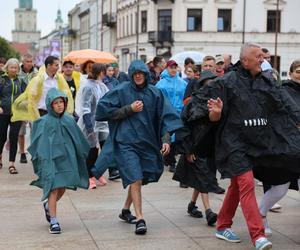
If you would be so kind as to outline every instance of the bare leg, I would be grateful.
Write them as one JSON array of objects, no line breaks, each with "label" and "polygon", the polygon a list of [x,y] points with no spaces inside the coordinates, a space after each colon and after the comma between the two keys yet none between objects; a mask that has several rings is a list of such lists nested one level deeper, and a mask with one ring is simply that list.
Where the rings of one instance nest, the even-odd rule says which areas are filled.
[{"label": "bare leg", "polygon": [[127,197],[125,201],[124,208],[124,209],[128,209],[129,210],[131,206],[132,202],[131,188],[131,184],[128,189]]},{"label": "bare leg", "polygon": [[142,204],[141,191],[142,181],[140,180],[131,184],[131,194],[132,200],[134,207],[137,220],[139,220],[143,218],[142,211]]},{"label": "bare leg", "polygon": [[199,191],[198,191],[195,189],[194,188],[191,200],[192,202],[196,203],[197,200],[199,195]]},{"label": "bare leg", "polygon": [[62,197],[64,194],[66,189],[64,188],[59,188],[58,190],[57,201],[59,201]]},{"label": "bare leg", "polygon": [[23,135],[19,135],[18,138],[19,145],[19,149],[21,154],[24,153],[25,153],[25,136]]},{"label": "bare leg", "polygon": [[50,216],[51,217],[53,218],[56,217],[57,201],[59,189],[55,189],[51,191],[48,197],[48,204]]},{"label": "bare leg", "polygon": [[208,193],[201,193],[202,202],[205,209],[205,210],[210,209],[209,197]]}]

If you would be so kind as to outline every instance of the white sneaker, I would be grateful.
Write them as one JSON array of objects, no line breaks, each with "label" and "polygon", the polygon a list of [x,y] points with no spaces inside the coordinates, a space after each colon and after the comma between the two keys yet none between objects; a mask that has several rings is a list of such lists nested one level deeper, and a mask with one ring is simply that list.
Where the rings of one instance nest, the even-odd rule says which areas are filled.
[{"label": "white sneaker", "polygon": [[257,186],[263,186],[263,183],[261,181],[257,181],[256,185],[257,183]]},{"label": "white sneaker", "polygon": [[269,209],[271,212],[276,212],[282,208],[282,206],[280,204],[276,203]]},{"label": "white sneaker", "polygon": [[264,228],[265,235],[270,236],[272,235],[272,231],[269,225],[267,218],[265,218],[267,217],[263,218],[263,222],[264,226],[265,230]]}]

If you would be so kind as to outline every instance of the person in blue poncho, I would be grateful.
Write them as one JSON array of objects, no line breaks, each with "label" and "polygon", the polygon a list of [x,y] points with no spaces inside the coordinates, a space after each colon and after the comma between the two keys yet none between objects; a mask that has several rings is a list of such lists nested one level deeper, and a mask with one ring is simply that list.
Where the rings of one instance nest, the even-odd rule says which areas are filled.
[{"label": "person in blue poncho", "polygon": [[[135,234],[145,234],[147,230],[146,224],[142,212],[141,186],[151,182],[157,182],[163,171],[163,162],[162,155],[168,154],[170,149],[169,143],[170,133],[182,127],[180,117],[159,89],[150,84],[150,74],[146,65],[140,60],[135,60],[130,64],[129,71],[130,82],[124,82],[106,94],[98,103],[96,115],[96,120],[109,122],[110,134],[110,143],[122,180],[124,188],[129,185],[127,198],[123,210],[119,217],[123,220],[130,223],[136,220]],[[132,202],[134,206],[136,217],[131,214],[130,209]],[[101,174],[96,163],[94,171],[94,175]]]},{"label": "person in blue poncho", "polygon": [[43,189],[43,194],[42,199],[47,220],[50,224],[49,230],[51,234],[57,234],[62,231],[56,217],[56,211],[57,203],[63,195],[66,188],[75,190],[79,187],[87,189],[89,186],[89,181],[86,164],[86,160],[90,147],[72,116],[66,113],[66,109],[68,100],[64,93],[55,88],[53,88],[48,91],[46,98],[46,105],[48,114],[42,117],[34,122],[32,131],[31,144],[28,150],[32,157],[34,172],[39,178],[30,184]]},{"label": "person in blue poncho", "polygon": [[[180,77],[177,70],[178,64],[173,60],[169,60],[167,63],[167,68],[162,72],[161,76],[162,78],[155,86],[162,91],[166,98],[170,101],[171,105],[175,108],[178,114],[180,115],[184,105],[183,106],[184,94],[186,89],[187,83]],[[164,160],[166,166],[169,166],[169,172],[175,172],[176,158],[175,159],[176,153],[175,154],[176,149],[175,142],[175,137],[171,137],[172,141],[171,147],[170,154],[165,157]],[[180,187],[186,187],[182,183]]]}]

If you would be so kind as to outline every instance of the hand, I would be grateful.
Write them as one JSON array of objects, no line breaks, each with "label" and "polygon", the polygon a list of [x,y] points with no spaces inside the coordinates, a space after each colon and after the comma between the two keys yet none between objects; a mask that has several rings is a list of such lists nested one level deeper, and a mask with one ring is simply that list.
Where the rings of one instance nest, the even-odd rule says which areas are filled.
[{"label": "hand", "polygon": [[141,101],[136,101],[132,103],[131,106],[132,110],[135,112],[141,112],[143,109],[143,102]]},{"label": "hand", "polygon": [[207,103],[207,105],[209,112],[209,117],[211,121],[218,121],[220,120],[223,107],[223,103],[221,99],[219,97],[215,100],[216,99],[209,99]]},{"label": "hand", "polygon": [[169,154],[170,150],[170,145],[167,143],[163,143],[161,151],[162,155],[165,156]]},{"label": "hand", "polygon": [[3,110],[0,106],[0,114],[3,114]]},{"label": "hand", "polygon": [[194,154],[188,154],[190,155],[186,155],[186,158],[188,162],[193,163],[195,163],[193,162],[197,159],[196,158]]}]

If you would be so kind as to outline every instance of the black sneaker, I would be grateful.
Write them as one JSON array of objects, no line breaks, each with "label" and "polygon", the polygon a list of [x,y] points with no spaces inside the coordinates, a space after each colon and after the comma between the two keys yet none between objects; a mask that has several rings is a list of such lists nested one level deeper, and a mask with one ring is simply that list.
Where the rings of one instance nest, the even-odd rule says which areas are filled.
[{"label": "black sneaker", "polygon": [[111,180],[115,180],[120,178],[120,175],[118,170],[113,170],[109,172],[109,175],[108,179]]},{"label": "black sneaker", "polygon": [[203,216],[202,212],[199,209],[198,211],[198,207],[194,204],[196,203],[191,202],[188,204],[188,208],[187,213],[191,216],[195,218],[202,218]]},{"label": "black sneaker", "polygon": [[139,235],[143,235],[146,234],[147,230],[146,224],[145,220],[141,219],[137,221],[136,224],[135,234]]},{"label": "black sneaker", "polygon": [[44,202],[43,201],[43,206],[45,214],[45,215],[47,222],[51,223],[50,222],[50,214],[49,209],[46,208],[46,203],[47,205],[48,201]]},{"label": "black sneaker", "polygon": [[59,234],[61,233],[61,229],[59,223],[53,223],[55,224],[50,224],[49,230],[50,234]]},{"label": "black sneaker", "polygon": [[213,193],[220,194],[224,194],[225,193],[225,189],[219,186],[217,186],[216,189],[217,190]]},{"label": "black sneaker", "polygon": [[175,173],[176,168],[175,165],[170,165],[169,168],[169,172],[174,173]]},{"label": "black sneaker", "polygon": [[122,211],[120,215],[119,213],[119,218],[124,221],[130,224],[135,224],[136,222],[136,217],[132,215],[130,210],[128,209],[122,209]]},{"label": "black sneaker", "polygon": [[27,162],[26,153],[21,153],[20,159],[20,163],[25,163],[26,165]]},{"label": "black sneaker", "polygon": [[217,218],[217,214],[211,211],[213,210],[210,209],[208,209],[205,211],[207,223],[210,226],[214,226],[215,222],[216,224]]},{"label": "black sneaker", "polygon": [[185,184],[180,182],[179,187],[182,188],[187,188],[189,187]]}]

